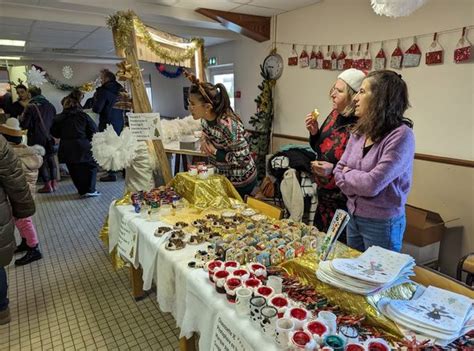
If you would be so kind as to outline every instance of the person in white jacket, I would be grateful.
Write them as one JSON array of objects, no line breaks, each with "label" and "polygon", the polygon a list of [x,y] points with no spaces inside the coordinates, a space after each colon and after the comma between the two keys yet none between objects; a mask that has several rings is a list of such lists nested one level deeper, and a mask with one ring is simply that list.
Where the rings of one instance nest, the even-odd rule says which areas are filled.
[{"label": "person in white jacket", "polygon": [[[33,198],[36,192],[36,184],[38,176],[38,171],[43,162],[43,157],[45,153],[45,149],[39,145],[28,146],[22,143],[23,133],[20,127],[19,122],[16,118],[8,118],[5,124],[0,125],[0,132],[7,140],[18,158],[21,160],[23,170]],[[21,243],[16,248],[15,253],[27,252],[24,256],[19,259],[15,260],[15,265],[25,265],[43,258],[38,246],[39,242],[37,232],[31,216],[26,218],[15,218],[15,224],[19,232],[22,239]]]}]

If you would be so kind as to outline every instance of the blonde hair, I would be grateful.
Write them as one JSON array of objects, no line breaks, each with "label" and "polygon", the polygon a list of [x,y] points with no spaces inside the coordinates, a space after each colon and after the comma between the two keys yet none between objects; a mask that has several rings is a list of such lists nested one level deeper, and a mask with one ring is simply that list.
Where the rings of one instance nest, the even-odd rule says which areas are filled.
[{"label": "blonde hair", "polygon": [[[357,93],[357,91],[353,90],[345,81],[341,79],[344,82],[345,86],[344,92],[347,96],[347,98],[349,101],[349,103],[341,114],[344,116],[350,116],[354,114],[355,110],[355,106],[353,102],[353,99]],[[335,82],[329,91],[329,97],[331,97],[331,95],[334,89],[335,89],[335,85],[336,83]]]}]

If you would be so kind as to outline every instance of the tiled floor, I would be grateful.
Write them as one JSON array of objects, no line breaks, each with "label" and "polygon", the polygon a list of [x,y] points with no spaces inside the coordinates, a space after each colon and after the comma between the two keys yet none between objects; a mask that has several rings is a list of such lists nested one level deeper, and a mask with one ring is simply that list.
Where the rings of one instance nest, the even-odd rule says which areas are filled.
[{"label": "tiled floor", "polygon": [[103,193],[99,198],[77,199],[71,180],[61,181],[59,190],[53,194],[37,194],[37,213],[34,218],[40,238],[40,244],[44,259],[22,267],[10,265],[7,269],[12,320],[9,325],[0,326],[0,350],[169,350],[178,350],[178,330],[171,315],[160,313],[154,293],[138,303],[131,297],[127,270],[114,271],[98,234],[112,199],[121,196],[123,189],[123,181],[112,183],[98,183],[97,189]]}]

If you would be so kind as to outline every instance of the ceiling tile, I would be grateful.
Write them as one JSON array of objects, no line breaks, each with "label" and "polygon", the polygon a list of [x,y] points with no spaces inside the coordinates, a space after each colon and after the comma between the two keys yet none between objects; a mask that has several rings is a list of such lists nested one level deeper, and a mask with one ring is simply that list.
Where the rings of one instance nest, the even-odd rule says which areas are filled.
[{"label": "ceiling tile", "polygon": [[284,10],[259,7],[250,5],[243,5],[233,9],[232,12],[246,14],[260,16],[271,16],[279,14],[284,12]]},{"label": "ceiling tile", "polygon": [[4,17],[0,17],[0,24],[5,25],[23,26],[29,28],[34,21],[32,20],[23,19],[15,18]]},{"label": "ceiling tile", "polygon": [[290,1],[286,0],[252,0],[250,4],[256,6],[268,8],[281,9],[287,11],[293,10],[320,2],[320,0],[294,0]]},{"label": "ceiling tile", "polygon": [[86,32],[90,32],[96,29],[98,27],[94,26],[83,25],[64,23],[57,22],[41,21],[37,21],[34,25],[35,30],[36,29],[48,29],[56,31],[71,31]]},{"label": "ceiling tile", "polygon": [[197,0],[181,0],[174,6],[190,9],[207,8],[224,11],[228,11],[237,6],[236,4],[231,2],[232,1],[214,0],[199,1]]}]

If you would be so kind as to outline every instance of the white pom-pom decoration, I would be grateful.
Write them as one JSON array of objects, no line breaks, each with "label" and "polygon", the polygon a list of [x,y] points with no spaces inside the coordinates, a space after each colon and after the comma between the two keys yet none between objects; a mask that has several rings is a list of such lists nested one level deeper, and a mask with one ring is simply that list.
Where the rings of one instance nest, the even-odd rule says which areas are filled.
[{"label": "white pom-pom decoration", "polygon": [[376,14],[395,18],[400,17],[407,16],[411,14],[426,3],[429,0],[371,0],[371,4],[373,9]]},{"label": "white pom-pom decoration", "polygon": [[45,83],[48,81],[45,77],[46,72],[45,71],[41,71],[38,69],[35,68],[37,67],[32,66],[25,75],[26,75],[28,84],[34,86],[40,86]]},{"label": "white pom-pom decoration", "polygon": [[179,140],[181,136],[188,135],[193,135],[193,132],[201,130],[201,124],[200,120],[195,120],[191,115],[183,118],[177,118],[170,120],[162,119],[161,124],[163,135],[162,134],[164,144]]},{"label": "white pom-pom decoration", "polygon": [[107,170],[118,171],[130,166],[135,157],[136,151],[139,145],[136,139],[132,134],[129,128],[125,128],[119,137],[111,125],[108,125],[104,132],[94,134],[92,142],[92,150],[94,158],[100,166]]}]

